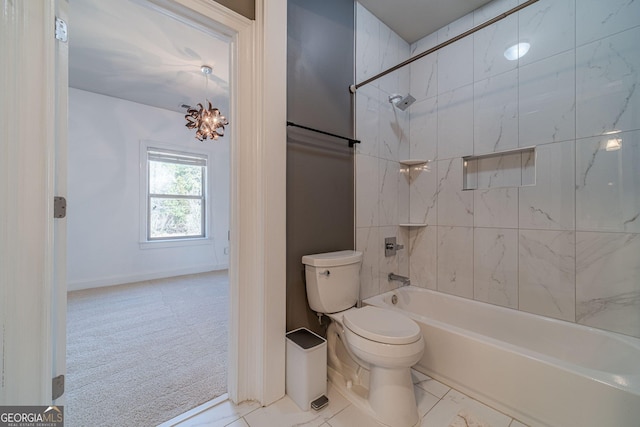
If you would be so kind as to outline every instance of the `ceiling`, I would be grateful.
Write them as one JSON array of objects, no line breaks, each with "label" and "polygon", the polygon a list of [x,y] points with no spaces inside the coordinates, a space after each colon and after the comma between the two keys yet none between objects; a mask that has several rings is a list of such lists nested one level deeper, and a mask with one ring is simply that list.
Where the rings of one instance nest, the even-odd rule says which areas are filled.
[{"label": "ceiling", "polygon": [[[185,112],[181,104],[193,105],[204,102],[206,97],[216,105],[228,105],[230,43],[221,36],[209,34],[150,8],[131,0],[70,0],[69,48],[69,86],[76,88],[179,112]],[[214,69],[207,82],[200,69],[202,65],[210,66]]]},{"label": "ceiling", "polygon": [[393,30],[408,43],[412,43],[435,31],[487,3],[492,0],[358,0],[362,5]]},{"label": "ceiling", "polygon": [[[149,7],[145,0],[70,0],[69,61],[69,86],[76,88],[183,113],[182,104],[195,105],[207,98],[224,111],[228,109],[230,43],[223,37],[186,24]],[[407,41],[411,43],[431,33],[484,4],[490,0],[358,0],[364,6]],[[207,64],[214,69],[207,82],[199,68]]]}]

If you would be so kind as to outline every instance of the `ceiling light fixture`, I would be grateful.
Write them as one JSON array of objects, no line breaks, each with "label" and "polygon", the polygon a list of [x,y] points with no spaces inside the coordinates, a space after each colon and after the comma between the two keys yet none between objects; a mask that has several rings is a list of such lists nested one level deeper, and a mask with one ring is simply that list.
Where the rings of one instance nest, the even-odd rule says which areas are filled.
[{"label": "ceiling light fixture", "polygon": [[608,131],[602,134],[608,137],[606,141],[601,146],[607,151],[616,151],[622,148],[622,139],[620,135],[621,131],[619,130],[614,130]]},{"label": "ceiling light fixture", "polygon": [[509,47],[505,50],[504,55],[506,59],[511,61],[516,60],[522,57],[528,52],[530,48],[530,44],[525,42],[521,42]]},{"label": "ceiling light fixture", "polygon": [[618,150],[622,148],[622,138],[610,138],[612,139],[608,139],[605,146],[605,150],[608,151],[614,151]]},{"label": "ceiling light fixture", "polygon": [[[211,102],[206,99],[204,104],[208,106],[206,109],[201,103],[197,103],[198,109],[193,108],[189,108],[185,117],[187,121],[186,127],[190,129],[196,129],[196,139],[203,141],[207,139],[216,140],[220,137],[224,136],[224,126],[229,124],[228,120],[221,114],[219,109],[212,107]],[[208,76],[213,72],[210,66],[203,65],[200,69],[206,80],[205,93],[208,88]]]}]

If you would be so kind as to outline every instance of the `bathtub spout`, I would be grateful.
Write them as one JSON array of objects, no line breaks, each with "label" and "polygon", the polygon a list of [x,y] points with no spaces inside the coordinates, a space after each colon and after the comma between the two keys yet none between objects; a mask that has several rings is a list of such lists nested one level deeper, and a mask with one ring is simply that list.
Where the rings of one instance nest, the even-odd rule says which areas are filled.
[{"label": "bathtub spout", "polygon": [[388,281],[397,281],[401,282],[401,286],[408,286],[411,284],[409,278],[404,276],[393,274],[395,273],[389,273],[388,276]]}]

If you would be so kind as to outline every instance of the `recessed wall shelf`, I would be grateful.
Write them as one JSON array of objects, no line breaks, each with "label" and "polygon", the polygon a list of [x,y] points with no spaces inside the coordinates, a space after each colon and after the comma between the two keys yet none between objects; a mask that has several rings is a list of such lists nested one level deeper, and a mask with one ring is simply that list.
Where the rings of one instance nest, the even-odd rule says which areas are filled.
[{"label": "recessed wall shelf", "polygon": [[535,147],[525,147],[516,149],[480,155],[463,157],[463,190],[469,190],[528,186],[535,185],[536,179],[535,162],[536,158]]},{"label": "recessed wall shelf", "polygon": [[425,227],[428,225],[425,223],[402,223],[398,225],[401,227]]}]

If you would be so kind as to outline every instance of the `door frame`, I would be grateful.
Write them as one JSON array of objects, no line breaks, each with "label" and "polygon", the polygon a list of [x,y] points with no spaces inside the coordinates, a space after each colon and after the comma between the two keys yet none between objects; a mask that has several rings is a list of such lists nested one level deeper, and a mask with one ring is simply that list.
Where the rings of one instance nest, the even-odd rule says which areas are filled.
[{"label": "door frame", "polygon": [[[228,391],[231,401],[256,400],[266,406],[284,395],[285,341],[285,311],[286,75],[286,0],[256,0],[256,18],[253,22],[211,0],[147,0],[164,10],[195,21],[202,21],[228,33],[232,40],[232,90],[238,102],[231,101],[233,143],[231,148],[230,325]],[[0,83],[2,92],[7,94],[2,103],[2,144],[0,148],[0,166],[5,167],[0,188],[0,210],[5,217],[0,224],[0,310],[3,381],[0,385],[0,404],[51,404],[51,377],[60,372],[60,345],[54,352],[53,337],[60,343],[65,318],[55,294],[66,298],[66,284],[62,274],[66,260],[66,248],[60,252],[60,240],[54,239],[53,201],[55,173],[66,175],[66,163],[56,172],[56,157],[66,157],[66,144],[56,145],[56,138],[66,139],[66,113],[56,115],[56,90],[66,93],[54,71],[55,62],[61,59],[52,33],[57,4],[68,0],[16,2],[4,0],[10,13],[2,14],[2,50],[8,53],[1,60],[15,65]],[[25,168],[27,159],[35,160],[38,168]],[[25,51],[43,53],[39,55],[24,55]]]}]

